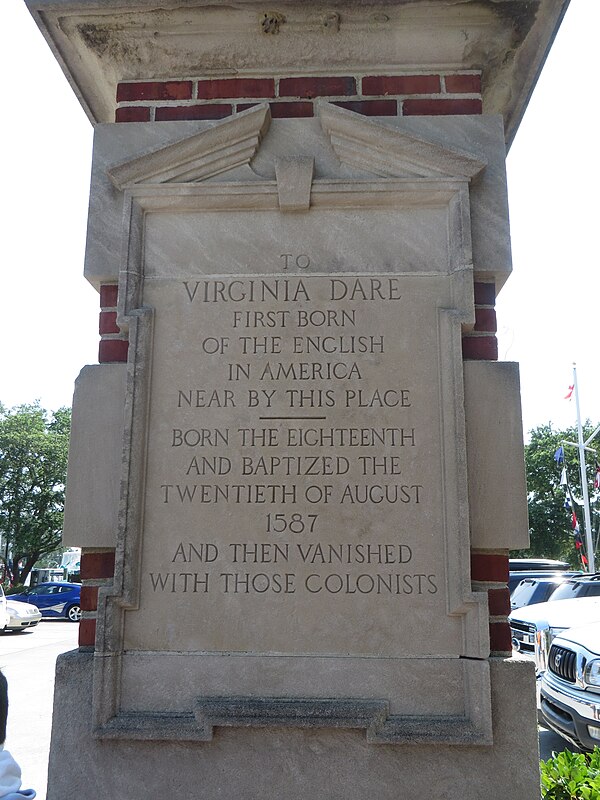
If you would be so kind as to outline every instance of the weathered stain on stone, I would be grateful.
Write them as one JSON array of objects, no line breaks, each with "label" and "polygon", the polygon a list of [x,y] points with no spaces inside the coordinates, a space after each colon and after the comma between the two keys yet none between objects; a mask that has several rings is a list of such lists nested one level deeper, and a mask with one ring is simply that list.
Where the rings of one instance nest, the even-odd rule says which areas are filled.
[{"label": "weathered stain on stone", "polygon": [[261,28],[264,34],[275,34],[279,33],[281,25],[287,21],[284,15],[278,12],[269,11],[264,13],[261,20]]},{"label": "weathered stain on stone", "polygon": [[100,26],[93,23],[85,23],[78,26],[79,31],[83,40],[89,48],[101,56],[107,51],[112,31],[105,27]]},{"label": "weathered stain on stone", "polygon": [[492,11],[503,21],[508,21],[512,26],[515,33],[516,40],[516,44],[520,44],[524,40],[536,21],[540,6],[540,0],[530,0],[526,3],[521,0],[493,0],[488,4]]},{"label": "weathered stain on stone", "polygon": [[139,49],[137,44],[132,44],[129,38],[121,35],[125,28],[122,24],[103,25],[91,22],[85,22],[76,27],[87,47],[100,58],[107,55],[111,58],[123,62],[131,61],[135,63],[140,61]]}]

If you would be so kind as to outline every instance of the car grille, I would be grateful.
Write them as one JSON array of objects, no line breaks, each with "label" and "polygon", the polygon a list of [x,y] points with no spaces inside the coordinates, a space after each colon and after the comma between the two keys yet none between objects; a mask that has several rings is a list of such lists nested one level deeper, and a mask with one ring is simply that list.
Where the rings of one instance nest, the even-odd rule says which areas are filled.
[{"label": "car grille", "polygon": [[513,647],[521,652],[534,653],[536,628],[534,625],[523,623],[514,620],[510,622]]},{"label": "car grille", "polygon": [[576,679],[576,653],[566,648],[553,644],[551,647],[548,662],[548,666],[551,672],[559,677],[563,680],[570,683],[575,683]]}]

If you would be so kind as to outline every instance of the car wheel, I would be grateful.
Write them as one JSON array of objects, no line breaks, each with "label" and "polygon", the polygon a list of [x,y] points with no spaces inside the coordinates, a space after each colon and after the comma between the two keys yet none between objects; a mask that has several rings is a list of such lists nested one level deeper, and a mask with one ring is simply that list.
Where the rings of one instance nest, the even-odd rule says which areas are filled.
[{"label": "car wheel", "polygon": [[67,613],[67,617],[69,621],[74,622],[79,622],[81,618],[82,614],[81,609],[79,605],[73,605],[69,607]]}]

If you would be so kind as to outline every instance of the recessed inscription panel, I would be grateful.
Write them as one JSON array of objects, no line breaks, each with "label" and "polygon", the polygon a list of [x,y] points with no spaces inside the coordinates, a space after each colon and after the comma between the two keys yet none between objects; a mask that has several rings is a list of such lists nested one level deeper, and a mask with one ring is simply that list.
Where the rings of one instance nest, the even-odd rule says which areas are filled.
[{"label": "recessed inscription panel", "polygon": [[463,638],[461,617],[448,615],[441,431],[443,420],[440,374],[450,346],[439,338],[439,308],[449,306],[449,278],[411,277],[390,274],[300,274],[300,264],[288,274],[176,278],[146,277],[143,301],[155,310],[140,601],[140,609],[126,614],[125,649],[146,650],[395,656],[461,654]]},{"label": "recessed inscription panel", "polygon": [[[182,275],[198,273],[275,273],[294,269],[299,255],[303,255],[297,268],[310,270],[333,272],[359,271],[365,273],[394,271],[445,273],[449,270],[448,219],[448,200],[446,196],[443,202],[438,198],[437,205],[398,208],[348,209],[319,208],[319,224],[311,226],[310,238],[307,242],[307,220],[304,214],[282,214],[278,211],[262,211],[260,216],[243,211],[164,214],[149,214],[146,218],[145,253],[146,275]],[[227,258],[223,257],[223,242],[227,242]],[[265,253],[278,253],[276,258],[265,258]],[[199,242],[202,255],[198,259]]]}]

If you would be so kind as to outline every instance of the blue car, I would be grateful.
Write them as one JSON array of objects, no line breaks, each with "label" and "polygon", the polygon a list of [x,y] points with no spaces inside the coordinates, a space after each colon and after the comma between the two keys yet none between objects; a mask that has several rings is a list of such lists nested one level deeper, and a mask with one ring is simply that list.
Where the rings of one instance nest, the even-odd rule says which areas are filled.
[{"label": "blue car", "polygon": [[81,619],[80,597],[81,585],[67,582],[46,582],[30,588],[19,594],[10,595],[9,599],[33,604],[38,608],[44,618],[65,618],[70,621],[77,622]]}]

